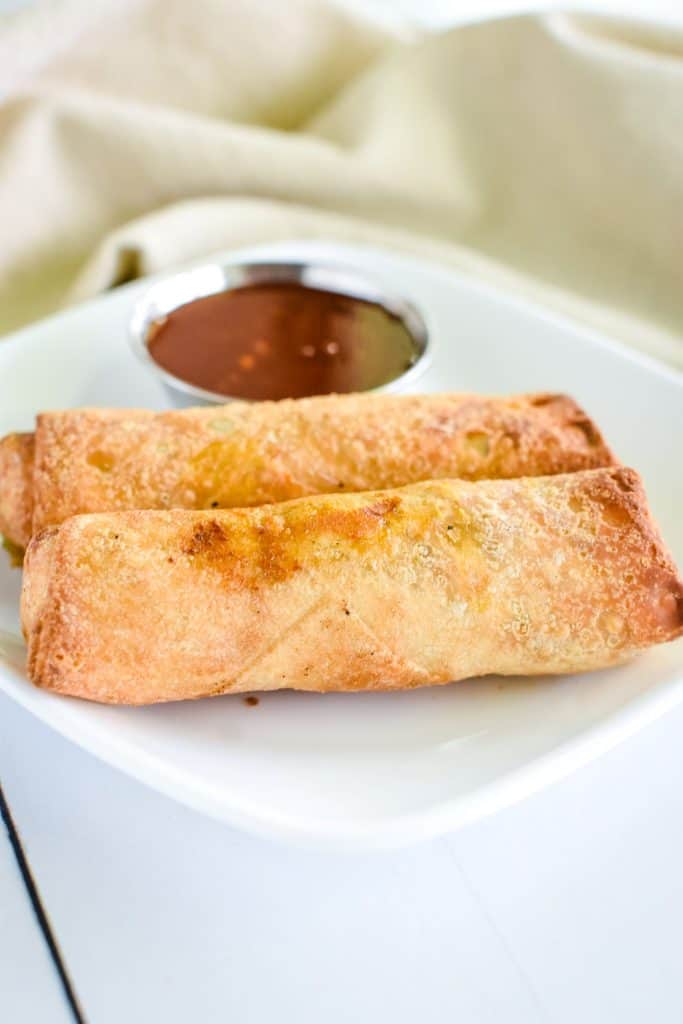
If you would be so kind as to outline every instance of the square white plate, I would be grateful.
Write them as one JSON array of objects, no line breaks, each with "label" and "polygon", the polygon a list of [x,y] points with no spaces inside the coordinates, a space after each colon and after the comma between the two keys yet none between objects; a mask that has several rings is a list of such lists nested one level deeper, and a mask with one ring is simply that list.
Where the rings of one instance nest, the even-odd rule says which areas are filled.
[{"label": "square white plate", "polygon": [[[651,651],[625,667],[582,676],[528,680],[487,679],[404,693],[316,695],[283,692],[262,696],[258,707],[247,707],[238,696],[138,709],[97,706],[39,691],[27,683],[18,620],[19,574],[0,559],[0,688],[47,723],[94,754],[169,795],[211,815],[252,831],[295,840],[370,847],[404,844],[444,833],[509,803],[570,772],[683,699],[683,647],[680,641]],[[427,317],[433,338],[433,362],[419,390],[458,390],[503,393],[558,389],[573,394],[598,421],[620,458],[642,471],[656,516],[679,563],[683,555],[683,484],[678,443],[683,435],[683,378],[605,339],[443,269],[375,250],[315,243],[288,243],[234,252],[225,258],[321,258],[367,269],[376,279],[413,300]],[[32,427],[35,414],[42,409],[85,405],[166,407],[162,386],[129,351],[125,330],[132,304],[149,283],[143,281],[32,327],[0,343],[0,433]]]}]

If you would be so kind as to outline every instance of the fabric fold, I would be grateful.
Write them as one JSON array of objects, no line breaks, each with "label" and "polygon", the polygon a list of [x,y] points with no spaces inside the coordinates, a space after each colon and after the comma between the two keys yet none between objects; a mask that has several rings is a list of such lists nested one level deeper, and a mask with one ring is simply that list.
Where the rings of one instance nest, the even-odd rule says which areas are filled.
[{"label": "fabric fold", "polygon": [[0,264],[0,330],[8,330],[140,274],[154,272],[227,248],[269,240],[315,238],[381,245],[440,261],[592,325],[677,366],[683,366],[683,35],[643,24],[573,14],[528,15],[469,25],[408,42],[334,6],[300,0],[279,7],[262,0],[200,0],[190,7],[179,0],[99,1],[86,12],[72,0],[29,10],[0,22],[0,213],[5,229]]}]

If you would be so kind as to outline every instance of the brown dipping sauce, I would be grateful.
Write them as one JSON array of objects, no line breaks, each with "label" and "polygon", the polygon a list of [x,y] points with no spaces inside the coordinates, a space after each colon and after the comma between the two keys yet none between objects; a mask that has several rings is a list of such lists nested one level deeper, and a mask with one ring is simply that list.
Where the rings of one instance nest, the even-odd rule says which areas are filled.
[{"label": "brown dipping sauce", "polygon": [[177,308],[150,328],[149,353],[158,365],[184,381],[221,395],[260,400],[368,390],[390,382],[411,367],[419,355],[414,339],[402,320],[375,302],[292,283],[269,283],[240,287],[193,301]]}]

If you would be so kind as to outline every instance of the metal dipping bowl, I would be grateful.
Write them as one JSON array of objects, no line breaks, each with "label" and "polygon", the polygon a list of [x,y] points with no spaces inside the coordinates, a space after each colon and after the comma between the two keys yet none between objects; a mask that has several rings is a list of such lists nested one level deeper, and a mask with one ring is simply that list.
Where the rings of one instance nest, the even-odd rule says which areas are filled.
[{"label": "metal dipping bowl", "polygon": [[161,367],[152,357],[149,350],[150,330],[154,324],[177,308],[194,300],[225,291],[250,285],[274,283],[293,283],[369,301],[382,307],[400,320],[413,338],[417,354],[416,360],[406,371],[387,383],[369,391],[376,393],[406,390],[426,369],[429,362],[429,336],[424,320],[416,308],[404,298],[390,294],[380,285],[358,271],[328,263],[302,262],[247,262],[243,263],[211,263],[160,280],[147,291],[134,307],[129,327],[129,334],[133,351],[162,379],[172,403],[177,407],[228,403],[233,400],[249,401],[249,399],[212,392],[184,381]]}]

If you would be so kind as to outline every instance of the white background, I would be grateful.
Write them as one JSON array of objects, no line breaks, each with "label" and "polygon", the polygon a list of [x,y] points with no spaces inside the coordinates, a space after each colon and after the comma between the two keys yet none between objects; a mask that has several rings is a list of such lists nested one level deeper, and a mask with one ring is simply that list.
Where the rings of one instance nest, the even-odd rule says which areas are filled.
[{"label": "white background", "polygon": [[336,0],[341,5],[387,21],[392,24],[412,24],[434,28],[442,28],[461,22],[508,15],[521,12],[551,10],[578,10],[656,20],[679,26],[683,24],[683,3],[679,0],[575,0],[562,3],[557,0],[531,0],[527,3],[521,3],[517,0]]},{"label": "white background", "polygon": [[[119,774],[49,731],[5,698],[0,698],[0,776],[87,1020],[94,1024],[253,1022],[421,1022],[597,1024],[679,1024],[683,1019],[683,707],[570,779],[512,809],[438,842],[397,853],[347,856],[302,852],[243,836],[168,801]],[[0,1020],[9,1024],[60,1024],[71,1019],[25,894],[8,844],[0,835]],[[519,10],[518,3],[441,0],[353,0],[357,9],[434,25]],[[661,1],[621,3],[602,1],[600,10],[629,12],[683,23],[683,3]],[[0,10],[21,6],[20,0],[0,0]]]}]

